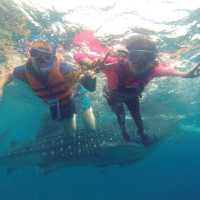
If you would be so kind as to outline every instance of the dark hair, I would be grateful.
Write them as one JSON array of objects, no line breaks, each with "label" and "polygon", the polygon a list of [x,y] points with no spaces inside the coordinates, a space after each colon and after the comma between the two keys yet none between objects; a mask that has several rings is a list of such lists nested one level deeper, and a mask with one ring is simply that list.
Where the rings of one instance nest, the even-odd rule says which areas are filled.
[{"label": "dark hair", "polygon": [[151,40],[152,39],[145,35],[135,35],[137,36],[133,36],[126,41],[126,46],[128,50],[128,56],[131,61],[141,64],[154,63],[157,55],[157,48],[155,42]]}]

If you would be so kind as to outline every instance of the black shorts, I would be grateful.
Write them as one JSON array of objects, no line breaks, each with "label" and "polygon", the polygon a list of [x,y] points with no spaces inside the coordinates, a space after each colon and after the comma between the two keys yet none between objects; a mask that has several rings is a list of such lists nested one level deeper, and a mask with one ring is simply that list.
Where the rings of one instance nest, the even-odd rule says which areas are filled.
[{"label": "black shorts", "polygon": [[74,114],[76,113],[74,101],[72,99],[70,100],[66,103],[65,104],[57,103],[53,105],[50,105],[50,110],[51,116],[53,120],[59,120],[68,119],[73,117],[73,113]]},{"label": "black shorts", "polygon": [[106,89],[108,88],[104,88],[104,95],[109,105],[113,112],[117,113],[122,112],[124,112],[124,103],[128,108],[131,113],[132,113],[139,109],[139,95],[136,91],[132,90],[118,91],[120,90],[110,91]]},{"label": "black shorts", "polygon": [[141,93],[139,93],[136,89],[132,89],[131,87],[131,89],[115,90],[111,90],[111,91],[106,88],[108,87],[104,87],[103,93],[104,91],[104,96],[108,101],[113,102],[122,102],[120,103],[131,101],[140,97],[141,97]]}]

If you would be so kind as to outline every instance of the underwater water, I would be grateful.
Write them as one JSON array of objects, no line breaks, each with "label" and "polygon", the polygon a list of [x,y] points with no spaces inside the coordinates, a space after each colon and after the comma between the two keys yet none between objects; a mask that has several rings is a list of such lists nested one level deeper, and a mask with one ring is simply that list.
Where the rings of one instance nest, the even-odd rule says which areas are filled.
[{"label": "underwater water", "polygon": [[[47,175],[43,175],[33,168],[22,168],[8,175],[5,169],[0,169],[0,199],[5,200],[19,199],[24,200],[41,200],[68,199],[72,200],[87,199],[99,200],[106,199],[135,199],[139,200],[154,199],[170,199],[174,200],[181,199],[199,199],[200,169],[199,149],[200,139],[200,92],[199,87],[200,79],[160,78],[152,81],[145,90],[141,102],[141,107],[145,125],[151,130],[155,132],[159,130],[166,132],[168,136],[152,148],[150,152],[146,152],[143,159],[129,165],[100,167],[92,166],[76,166],[63,168]],[[1,43],[0,50],[0,59],[1,67],[12,67],[22,64],[26,58],[27,43],[33,39],[44,38],[54,42],[65,41],[69,53],[74,47],[70,45],[73,37],[78,31],[86,29],[93,30],[98,37],[108,44],[116,44],[133,33],[145,33],[157,39],[162,59],[169,60],[186,70],[198,63],[200,59],[199,47],[200,43],[200,3],[196,1],[186,1],[176,0],[172,1],[152,0],[131,1],[125,0],[97,1],[59,0],[55,2],[51,0],[32,1],[24,0],[6,1],[0,0],[0,39]],[[0,150],[6,150],[11,142],[25,142],[35,137],[40,128],[43,118],[48,111],[47,107],[40,99],[36,97],[27,85],[16,80],[6,86],[5,93],[0,106]],[[99,74],[97,92],[90,94],[93,101],[97,121],[100,125],[109,120],[116,126],[115,130],[117,133],[118,129],[115,119],[102,96],[103,78]],[[127,119],[128,123],[133,124],[128,114]],[[81,118],[78,125],[82,126]],[[133,126],[129,129],[134,130]]]}]

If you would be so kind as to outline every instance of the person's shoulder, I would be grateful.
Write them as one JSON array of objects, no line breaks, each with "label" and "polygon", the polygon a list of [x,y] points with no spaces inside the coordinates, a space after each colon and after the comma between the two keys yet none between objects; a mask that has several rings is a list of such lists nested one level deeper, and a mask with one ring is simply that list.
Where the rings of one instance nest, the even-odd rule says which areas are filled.
[{"label": "person's shoulder", "polygon": [[16,67],[15,68],[13,71],[13,77],[21,80],[25,80],[25,76],[26,66],[25,65],[21,65]]},{"label": "person's shoulder", "polygon": [[20,74],[18,73],[22,74],[20,73],[25,73],[26,67],[25,65],[22,65],[15,67],[13,71],[14,76],[16,74]]}]

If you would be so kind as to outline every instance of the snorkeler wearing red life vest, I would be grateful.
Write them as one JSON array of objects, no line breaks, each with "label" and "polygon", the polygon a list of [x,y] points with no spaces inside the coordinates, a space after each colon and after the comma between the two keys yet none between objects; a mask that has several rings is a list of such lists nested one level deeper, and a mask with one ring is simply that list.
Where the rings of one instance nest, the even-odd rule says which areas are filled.
[{"label": "snorkeler wearing red life vest", "polygon": [[[48,42],[44,40],[37,40],[32,42],[30,46],[29,52],[29,57],[25,65],[19,66],[15,68],[13,72],[5,74],[1,74],[0,87],[1,92],[6,83],[14,78],[21,80],[28,84],[36,94],[39,97],[46,103],[49,105],[50,111],[51,116],[53,120],[64,121],[64,126],[66,131],[74,131],[76,128],[75,118],[76,108],[74,98],[76,90],[76,86],[77,82],[81,82],[86,89],[90,91],[94,91],[96,86],[96,80],[92,77],[87,74],[87,76],[82,75],[74,66],[64,63],[62,58],[63,56],[60,47],[55,48]],[[84,120],[88,128],[94,130],[96,125],[95,124],[95,119],[91,105],[87,101],[87,108],[86,106],[83,114]],[[91,84],[83,84],[87,82]],[[83,81],[85,80],[92,80],[90,81]]]},{"label": "snorkeler wearing red life vest", "polygon": [[148,134],[144,130],[143,122],[141,118],[140,110],[140,106],[139,99],[143,91],[145,86],[149,83],[149,81],[156,77],[167,76],[173,76],[187,78],[192,78],[196,77],[200,75],[200,66],[198,65],[193,69],[187,72],[180,71],[163,63],[160,63],[157,58],[158,53],[157,48],[155,44],[149,37],[142,35],[136,35],[129,39],[123,49],[119,51],[115,52],[109,52],[106,57],[106,59],[96,59],[90,55],[87,55],[83,53],[78,53],[74,56],[76,60],[80,63],[84,64],[90,64],[96,67],[106,75],[107,81],[106,87],[104,89],[105,96],[109,105],[114,113],[116,114],[123,138],[127,141],[130,141],[130,137],[126,129],[125,122],[125,113],[124,104],[126,105],[132,117],[136,124],[137,128],[137,132],[141,138],[142,143],[146,145],[152,143],[153,138],[150,138]]}]

